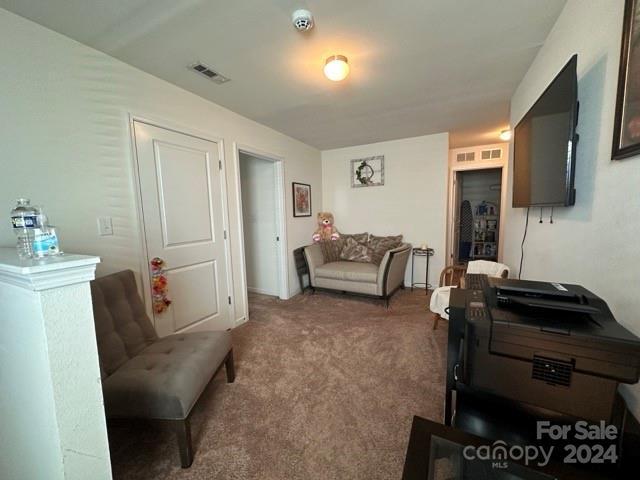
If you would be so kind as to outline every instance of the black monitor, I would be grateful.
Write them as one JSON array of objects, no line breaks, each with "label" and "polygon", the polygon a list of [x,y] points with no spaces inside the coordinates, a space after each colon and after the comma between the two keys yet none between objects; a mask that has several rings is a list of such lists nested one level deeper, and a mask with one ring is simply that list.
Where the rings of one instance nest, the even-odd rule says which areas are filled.
[{"label": "black monitor", "polygon": [[569,206],[575,204],[574,174],[575,176],[576,130],[578,110],[577,55],[574,55],[521,120],[515,128],[514,143],[514,164],[513,207],[550,206]]}]

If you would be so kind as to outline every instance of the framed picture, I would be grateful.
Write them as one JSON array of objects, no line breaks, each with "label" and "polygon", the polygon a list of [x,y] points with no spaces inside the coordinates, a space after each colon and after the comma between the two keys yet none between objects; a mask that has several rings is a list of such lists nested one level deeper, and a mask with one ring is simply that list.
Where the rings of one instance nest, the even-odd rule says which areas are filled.
[{"label": "framed picture", "polygon": [[640,0],[626,0],[625,7],[623,32],[616,107],[612,155],[612,159],[621,159],[640,154]]},{"label": "framed picture", "polygon": [[307,184],[292,182],[293,206],[293,217],[308,217],[312,215],[311,198],[311,186]]},{"label": "framed picture", "polygon": [[351,187],[354,188],[378,186],[384,185],[384,155],[379,155],[365,158],[351,160]]}]

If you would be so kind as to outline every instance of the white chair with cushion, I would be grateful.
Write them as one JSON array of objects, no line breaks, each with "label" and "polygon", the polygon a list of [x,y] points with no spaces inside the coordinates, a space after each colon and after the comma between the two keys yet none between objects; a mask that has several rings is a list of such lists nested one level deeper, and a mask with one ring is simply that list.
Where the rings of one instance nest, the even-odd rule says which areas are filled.
[{"label": "white chair with cushion", "polygon": [[470,261],[467,266],[462,265],[448,266],[441,273],[439,287],[432,292],[430,300],[430,309],[434,316],[433,330],[437,329],[440,318],[447,320],[449,317],[448,312],[449,300],[451,288],[459,287],[462,279],[465,273],[474,274],[485,274],[492,277],[496,277],[507,278],[509,274],[509,267],[501,263],[482,260]]}]

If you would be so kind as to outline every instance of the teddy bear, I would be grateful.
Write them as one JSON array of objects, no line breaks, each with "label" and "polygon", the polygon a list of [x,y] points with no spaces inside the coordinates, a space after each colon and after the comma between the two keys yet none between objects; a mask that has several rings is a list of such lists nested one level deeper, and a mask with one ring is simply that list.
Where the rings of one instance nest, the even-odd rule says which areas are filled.
[{"label": "teddy bear", "polygon": [[335,241],[340,237],[338,230],[334,226],[334,217],[332,213],[328,212],[318,212],[317,219],[318,227],[312,237],[313,241],[316,242],[332,240]]}]

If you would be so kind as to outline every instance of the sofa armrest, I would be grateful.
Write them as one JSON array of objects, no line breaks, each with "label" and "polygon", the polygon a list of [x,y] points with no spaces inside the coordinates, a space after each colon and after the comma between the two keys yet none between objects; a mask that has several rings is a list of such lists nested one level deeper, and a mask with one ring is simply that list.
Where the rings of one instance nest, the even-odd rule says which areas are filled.
[{"label": "sofa armrest", "polygon": [[394,249],[387,251],[379,267],[377,281],[377,291],[379,296],[386,296],[404,284],[405,273],[407,264],[411,253],[411,245],[407,243],[403,243],[402,245]]},{"label": "sofa armrest", "polygon": [[304,255],[308,266],[309,272],[309,281],[311,287],[315,286],[315,269],[325,263],[323,254],[321,248],[319,244],[315,244],[304,247]]}]

